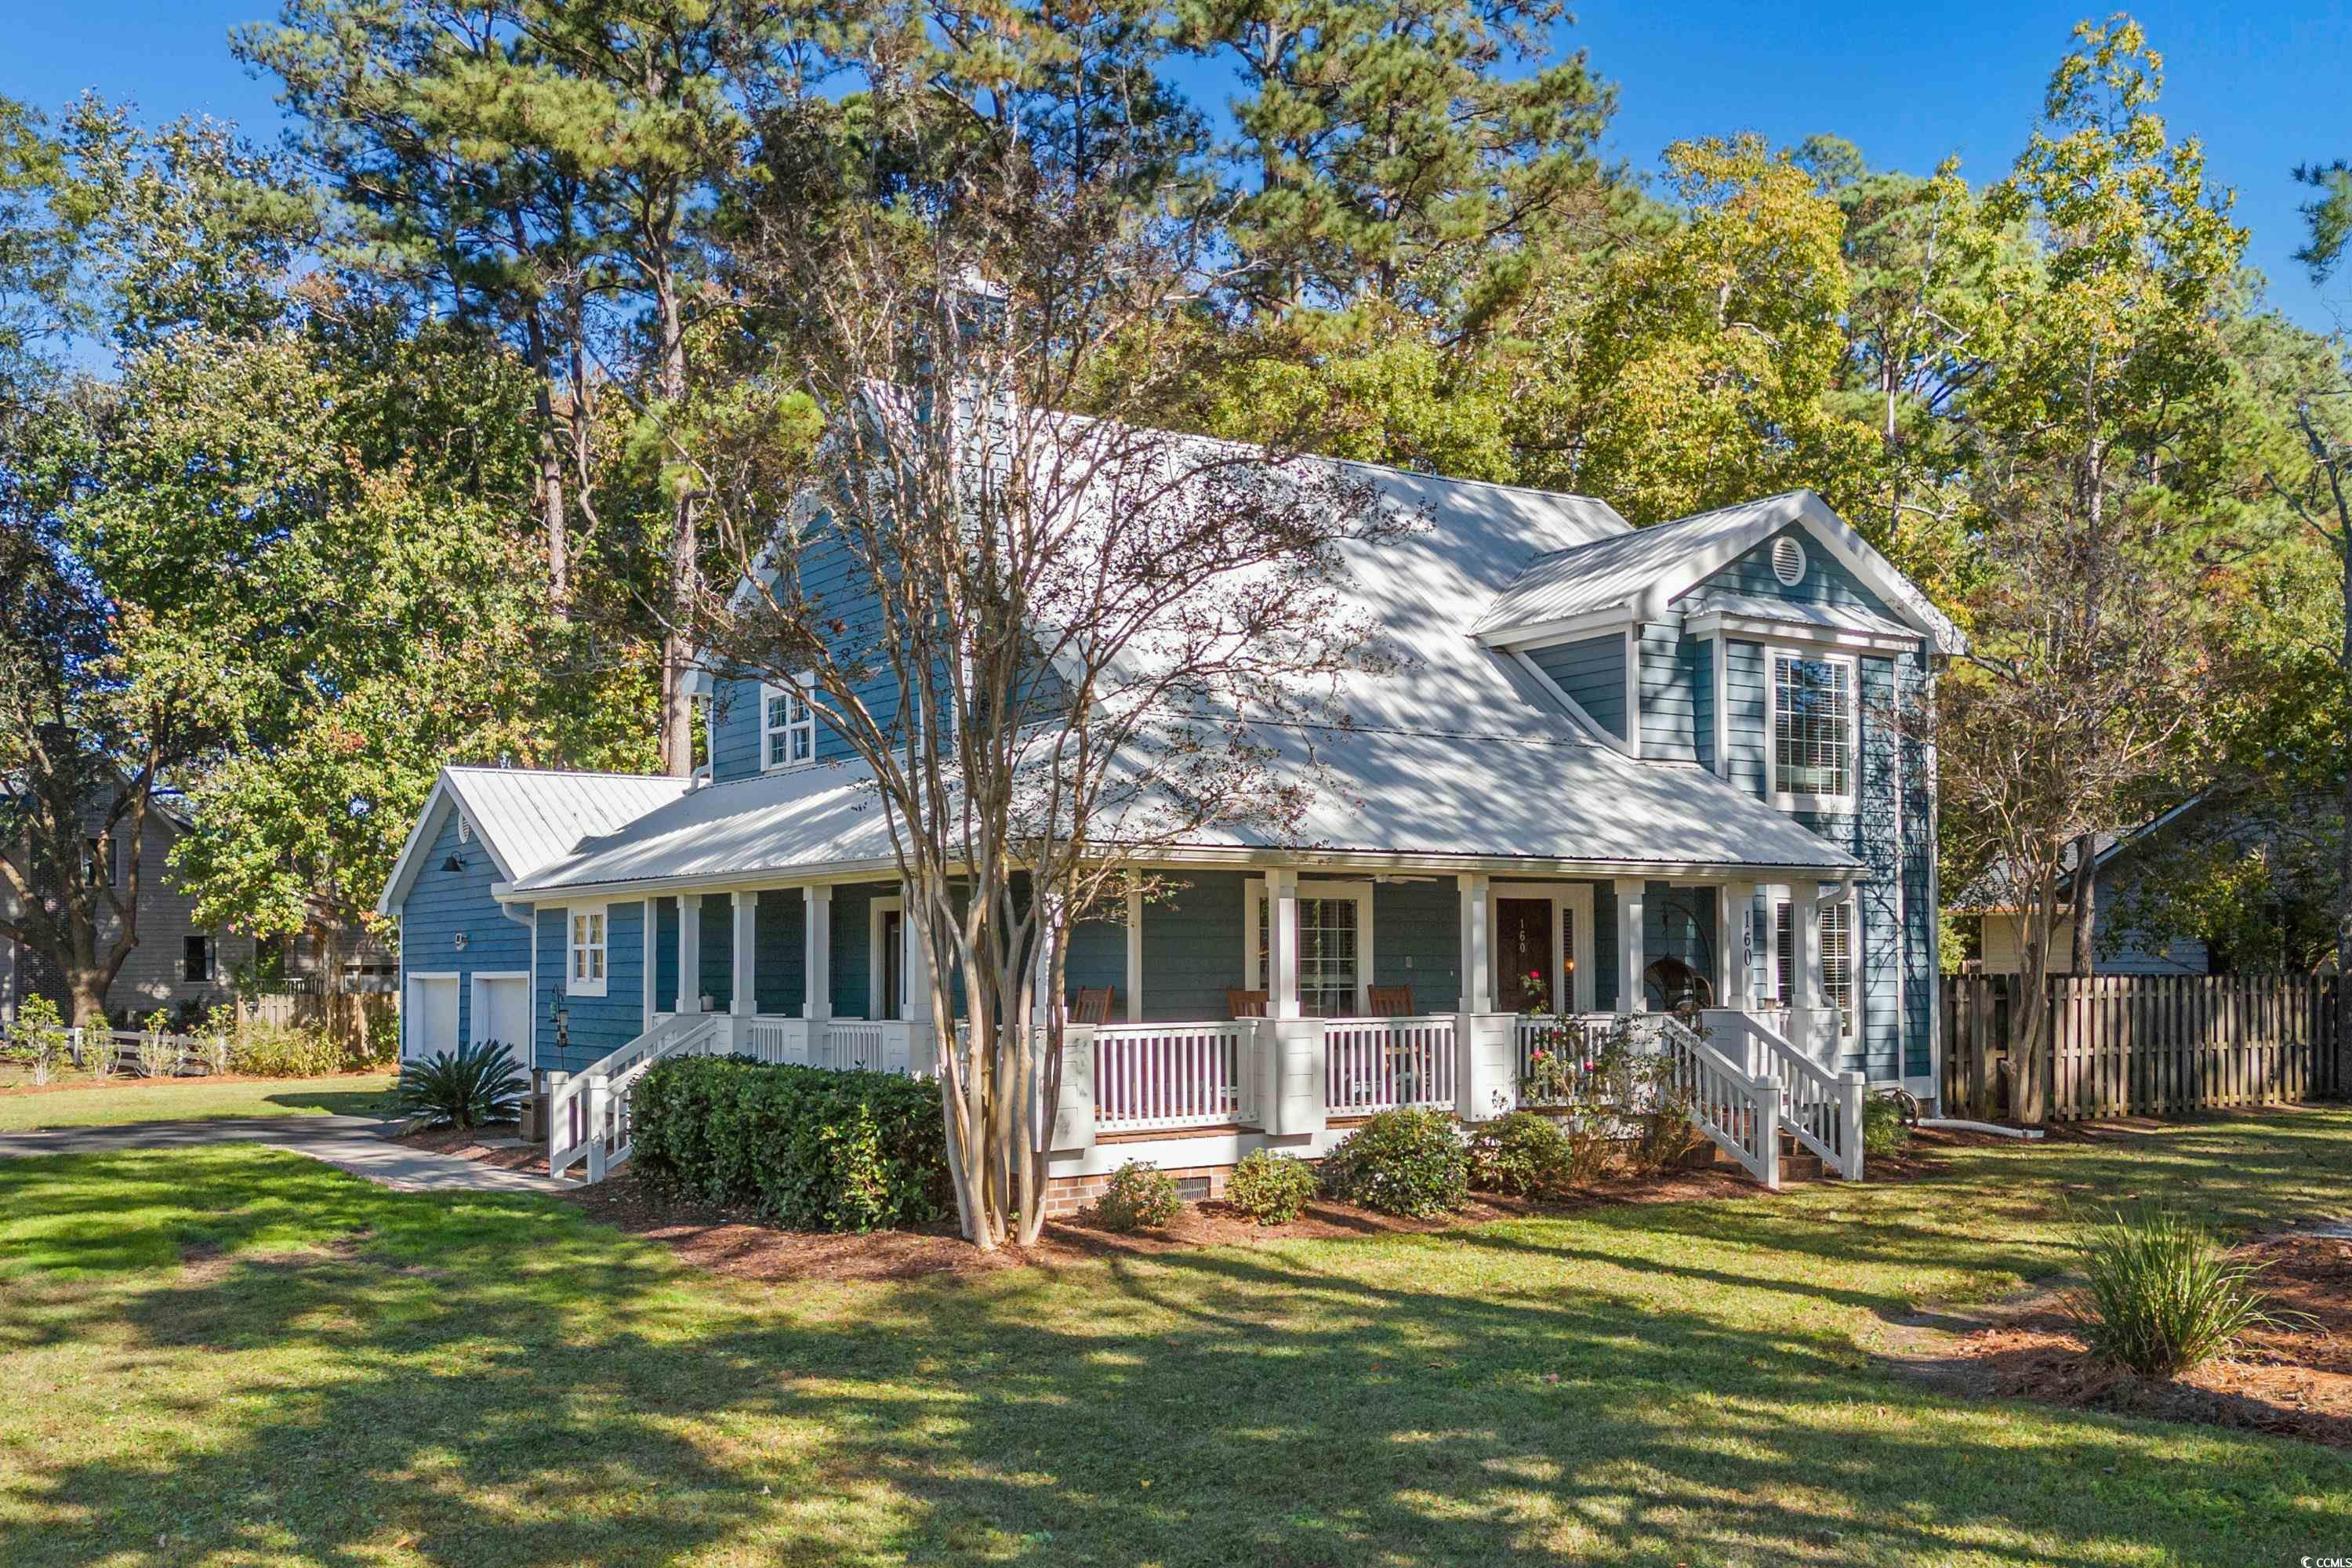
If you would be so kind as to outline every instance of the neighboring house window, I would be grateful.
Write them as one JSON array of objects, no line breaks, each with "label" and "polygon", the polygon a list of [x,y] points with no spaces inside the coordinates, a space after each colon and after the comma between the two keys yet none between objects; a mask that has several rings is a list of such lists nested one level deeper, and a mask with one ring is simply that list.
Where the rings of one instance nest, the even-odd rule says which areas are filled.
[{"label": "neighboring house window", "polygon": [[[1855,1028],[1857,969],[1854,957],[1853,903],[1842,900],[1819,905],[1819,939],[1825,997],[1840,1010],[1842,1035],[1851,1036]],[[1796,1002],[1791,903],[1780,900],[1775,904],[1774,960],[1779,999],[1786,1005]]]},{"label": "neighboring house window", "polygon": [[[1357,1014],[1360,975],[1360,903],[1354,897],[1330,898],[1302,897],[1297,900],[1299,948],[1298,974],[1299,1003],[1302,1014],[1308,1016],[1349,1016]],[[1271,992],[1268,910],[1271,899],[1260,898],[1258,902],[1257,988]]]},{"label": "neighboring house window", "polygon": [[1854,744],[1854,665],[1843,658],[1817,658],[1776,649],[1773,656],[1774,751],[1774,791],[1785,806],[1851,805]]},{"label": "neighboring house window", "polygon": [[111,835],[89,837],[86,841],[87,852],[83,871],[85,885],[120,888],[121,884],[118,841]]},{"label": "neighboring house window", "polygon": [[566,990],[572,994],[604,995],[606,990],[606,914],[603,907],[570,910],[569,963]]},{"label": "neighboring house window", "polygon": [[761,751],[763,769],[775,769],[806,763],[814,759],[814,715],[804,693],[811,679],[804,677],[792,686],[761,685]]},{"label": "neighboring house window", "polygon": [[183,979],[186,984],[208,984],[215,978],[214,942],[208,935],[192,933],[184,939]]}]

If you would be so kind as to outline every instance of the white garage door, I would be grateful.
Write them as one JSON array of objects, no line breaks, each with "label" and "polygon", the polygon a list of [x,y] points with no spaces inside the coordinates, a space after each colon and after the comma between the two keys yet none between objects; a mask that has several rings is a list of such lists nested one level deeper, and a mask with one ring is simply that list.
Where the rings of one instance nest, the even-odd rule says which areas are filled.
[{"label": "white garage door", "polygon": [[530,984],[527,975],[477,976],[472,1031],[474,1044],[495,1040],[506,1046],[518,1068],[528,1071],[530,1065]]},{"label": "white garage door", "polygon": [[406,999],[407,1026],[404,1032],[404,1055],[424,1058],[455,1050],[458,1041],[459,983],[456,975],[433,977],[410,977]]}]

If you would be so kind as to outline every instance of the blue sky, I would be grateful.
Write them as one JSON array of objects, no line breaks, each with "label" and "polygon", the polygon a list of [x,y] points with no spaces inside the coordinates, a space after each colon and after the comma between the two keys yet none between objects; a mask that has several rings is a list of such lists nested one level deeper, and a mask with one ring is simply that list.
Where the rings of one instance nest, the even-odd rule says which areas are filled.
[{"label": "blue sky", "polygon": [[[1675,139],[1752,129],[1780,145],[1831,132],[1854,141],[1874,165],[1925,171],[1948,153],[1979,182],[1998,176],[2022,144],[2074,20],[2105,13],[2105,5],[1984,2],[1962,8],[1849,3],[1776,6],[1732,0],[1695,0],[1669,6],[1582,5],[1564,44],[1589,48],[1595,68],[1620,86],[1622,102],[1607,151],[1643,170]],[[2203,138],[2212,178],[2237,190],[2239,219],[2252,230],[2249,259],[2269,278],[2273,298],[2296,320],[2321,331],[2352,321],[2352,278],[2316,291],[2291,258],[2303,229],[2296,209],[2306,194],[2288,178],[2294,163],[2352,156],[2352,0],[2215,3],[2138,6],[2136,10],[2168,68],[2164,109],[2176,132]],[[275,0],[7,0],[6,42],[0,46],[0,93],[54,109],[86,87],[135,101],[149,118],[205,111],[266,132],[278,122],[268,84],[248,78],[226,49],[230,26],[272,15]]]}]

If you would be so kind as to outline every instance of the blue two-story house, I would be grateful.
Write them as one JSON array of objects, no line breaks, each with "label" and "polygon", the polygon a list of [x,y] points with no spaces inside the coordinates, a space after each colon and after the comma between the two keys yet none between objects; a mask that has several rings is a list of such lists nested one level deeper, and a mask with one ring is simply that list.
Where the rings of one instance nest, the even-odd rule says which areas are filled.
[{"label": "blue two-story house", "polygon": [[[1255,1146],[1322,1153],[1360,1116],[1394,1105],[1433,1105],[1483,1118],[1515,1103],[1523,1058],[1550,1014],[1611,1017],[1699,1008],[1706,1027],[1683,1039],[1701,1127],[1766,1182],[1776,1181],[1778,1128],[1855,1174],[1863,1086],[1897,1084],[1930,1100],[1937,1083],[1935,811],[1930,759],[1894,712],[1961,643],[1921,593],[1814,494],[1797,491],[1640,530],[1591,499],[1347,464],[1380,498],[1421,520],[1404,537],[1349,547],[1342,592],[1403,657],[1342,687],[1352,727],[1275,740],[1326,781],[1289,842],[1212,830],[1158,857],[1173,891],[1077,927],[1068,942],[1069,985],[1110,994],[1108,1020],[1067,1027],[1053,1162],[1056,1204],[1074,1203],[1129,1158],[1211,1180]],[[710,764],[696,780],[450,767],[438,781],[381,900],[400,923],[405,1051],[499,1039],[554,1096],[553,1163],[602,1169],[626,1153],[626,1089],[648,1061],[684,1049],[920,1073],[937,1040],[879,804],[804,688],[706,679]]]}]

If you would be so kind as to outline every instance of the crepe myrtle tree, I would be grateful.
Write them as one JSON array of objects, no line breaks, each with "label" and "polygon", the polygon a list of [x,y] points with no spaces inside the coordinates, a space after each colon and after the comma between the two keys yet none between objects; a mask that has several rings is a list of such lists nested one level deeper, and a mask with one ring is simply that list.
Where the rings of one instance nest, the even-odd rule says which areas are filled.
[{"label": "crepe myrtle tree", "polygon": [[966,1237],[984,1249],[1037,1236],[1059,1079],[1066,936],[1074,922],[1159,879],[1148,869],[1171,844],[1218,832],[1293,841],[1318,782],[1307,737],[1347,720],[1335,699],[1343,678],[1386,662],[1369,629],[1339,600],[1344,547],[1412,526],[1346,470],[1274,449],[1214,442],[1152,426],[1204,350],[1192,309],[1213,264],[1207,227],[1104,149],[1118,133],[1095,122],[1083,159],[1052,136],[950,133],[936,143],[917,131],[895,155],[925,170],[925,204],[871,201],[855,178],[765,208],[738,250],[738,296],[782,322],[776,358],[750,374],[726,423],[680,437],[677,450],[711,498],[742,581],[703,598],[695,637],[714,668],[799,688],[870,776],[927,964],[951,1162]]}]

